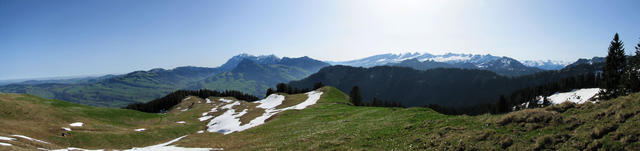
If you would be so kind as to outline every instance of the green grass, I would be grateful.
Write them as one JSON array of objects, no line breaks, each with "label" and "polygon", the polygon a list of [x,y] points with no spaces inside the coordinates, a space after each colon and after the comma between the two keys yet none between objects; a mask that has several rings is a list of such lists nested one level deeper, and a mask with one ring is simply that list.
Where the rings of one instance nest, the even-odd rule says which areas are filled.
[{"label": "green grass", "polygon": [[[304,110],[289,110],[276,115],[263,125],[240,132],[224,135],[217,133],[196,134],[196,131],[205,129],[204,123],[197,120],[201,113],[210,109],[212,104],[197,105],[189,111],[181,112],[171,112],[165,115],[152,114],[116,109],[96,108],[26,95],[0,95],[0,100],[6,100],[7,96],[18,98],[22,102],[0,101],[0,105],[14,106],[13,110],[1,109],[3,116],[0,121],[4,129],[0,129],[0,135],[10,134],[22,134],[32,130],[35,136],[41,131],[8,127],[2,123],[8,121],[18,121],[25,113],[34,115],[34,120],[47,120],[41,118],[62,119],[62,124],[77,120],[89,121],[86,129],[99,131],[73,131],[70,137],[47,136],[38,138],[52,142],[61,147],[70,146],[88,148],[114,148],[118,149],[157,144],[184,135],[190,135],[177,143],[177,146],[223,148],[227,150],[599,150],[640,150],[640,115],[640,93],[594,104],[563,104],[545,108],[525,110],[502,115],[456,116],[444,115],[427,108],[400,108],[360,107],[350,105],[347,95],[332,87],[325,87],[321,89],[324,93],[318,103]],[[30,105],[50,104],[51,108],[40,109],[44,113],[35,113],[28,111]],[[198,98],[193,98],[181,103],[181,107],[188,106],[191,102],[204,101]],[[141,126],[150,130],[142,133],[130,131]],[[51,109],[64,111],[44,116]],[[187,121],[186,125],[175,124],[175,121]],[[22,125],[35,124],[23,119]],[[54,123],[45,126],[58,128]],[[6,131],[11,128],[18,129],[14,131]],[[97,125],[89,123],[101,123]],[[40,108],[44,106],[33,106]]]}]

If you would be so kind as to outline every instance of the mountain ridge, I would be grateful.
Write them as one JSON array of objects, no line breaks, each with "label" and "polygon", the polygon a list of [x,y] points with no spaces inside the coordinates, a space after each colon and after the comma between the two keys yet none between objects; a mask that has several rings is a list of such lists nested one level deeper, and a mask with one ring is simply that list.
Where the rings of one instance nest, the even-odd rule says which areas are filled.
[{"label": "mountain ridge", "polygon": [[[400,63],[400,62],[411,59],[416,59],[421,62],[429,61],[447,63],[451,64],[462,63],[469,63],[473,64],[478,65],[502,58],[506,56],[494,56],[490,54],[475,54],[453,53],[447,53],[439,55],[436,55],[424,52],[422,53],[416,52],[411,53],[406,53],[394,54],[392,53],[380,54],[353,60],[343,61],[326,61],[333,65],[346,65],[358,67],[370,67],[383,65]],[[520,61],[516,60],[529,67],[533,67],[542,69],[547,70],[557,70],[564,67],[569,63],[562,61],[554,61],[550,60],[542,61]]]},{"label": "mountain ridge", "polygon": [[[0,92],[21,93],[33,94],[41,97],[65,100],[77,103],[107,107],[122,107],[132,103],[149,101],[179,89],[198,89],[209,88],[215,90],[235,90],[244,91],[256,96],[263,96],[267,88],[271,87],[280,82],[286,82],[303,78],[329,64],[307,57],[291,58],[279,58],[274,55],[262,56],[256,56],[245,54],[241,54],[234,57],[218,68],[187,66],[170,69],[155,68],[147,71],[140,70],[112,77],[93,83],[68,84],[62,83],[20,84],[11,84],[0,87]],[[239,63],[244,70],[236,68]],[[250,70],[260,70],[263,72],[254,72]]]}]

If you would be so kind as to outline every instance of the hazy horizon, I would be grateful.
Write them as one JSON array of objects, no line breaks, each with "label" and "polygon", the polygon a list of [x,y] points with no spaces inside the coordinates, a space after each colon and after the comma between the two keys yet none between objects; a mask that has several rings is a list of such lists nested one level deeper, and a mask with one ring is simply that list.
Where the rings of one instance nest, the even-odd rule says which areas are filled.
[{"label": "hazy horizon", "polygon": [[[136,71],[146,71],[158,68],[160,68],[168,70],[173,69],[179,67],[192,66],[196,65],[179,65],[181,66],[167,67],[166,68],[160,67],[155,67],[144,69],[140,69],[128,71],[117,73],[101,73],[83,74],[71,75],[49,76],[36,77],[14,78],[8,78],[4,79],[0,78],[0,82],[7,81],[12,81],[12,82],[16,81],[39,80],[52,80],[67,79],[89,77],[96,77],[108,75],[117,75],[124,74]],[[374,54],[360,58],[356,58],[344,60],[319,60],[326,62],[339,62],[350,61],[354,60],[361,59],[372,56],[386,54],[395,54],[397,55],[411,53],[422,53],[420,54],[428,53],[434,55],[443,55],[449,53],[437,53],[421,52],[416,51],[412,52],[388,53]],[[286,57],[295,58],[304,56],[283,56],[276,54],[253,54],[241,52],[233,56],[242,54],[246,54],[254,56],[261,56],[274,55],[279,58]],[[520,61],[561,61],[563,60],[538,59],[540,60],[525,60],[517,59]],[[225,61],[221,63],[216,65],[208,66],[195,66],[198,67],[211,67],[213,68],[218,67],[225,63]],[[475,55],[491,55],[496,56],[503,57],[503,56],[491,54],[472,54]],[[469,53],[453,53],[456,54],[471,54]],[[571,63],[578,60],[571,61],[564,61]],[[310,56],[306,56],[313,59],[317,59]],[[224,59],[226,61],[231,57]],[[587,57],[585,59],[589,59],[592,57]],[[593,56],[596,57],[604,57],[602,56]],[[583,59],[582,57],[578,59]],[[510,56],[505,56],[506,57]]]},{"label": "hazy horizon", "polygon": [[640,23],[634,15],[640,14],[640,1],[625,0],[609,1],[506,1],[450,1],[440,0],[430,1],[410,0],[388,1],[379,0],[367,1],[343,1],[335,0],[313,1],[191,1],[187,3],[175,1],[79,1],[74,0],[56,1],[26,1],[0,1],[0,69],[0,80],[77,76],[82,75],[118,74],[155,68],[169,69],[181,66],[217,67],[233,56],[243,52],[254,55],[274,54],[281,57],[298,57],[305,56],[324,61],[345,61],[386,53],[427,52],[433,54],[453,53],[482,54],[511,57],[520,60],[547,60],[574,61],[578,59],[606,55],[608,44],[616,32],[621,34],[628,55],[640,39],[640,28],[634,27]]}]

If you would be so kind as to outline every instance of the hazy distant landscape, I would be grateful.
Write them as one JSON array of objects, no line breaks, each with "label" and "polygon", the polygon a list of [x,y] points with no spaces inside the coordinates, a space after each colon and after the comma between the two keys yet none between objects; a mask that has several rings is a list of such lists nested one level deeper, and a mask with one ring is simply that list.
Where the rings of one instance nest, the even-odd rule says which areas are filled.
[{"label": "hazy distant landscape", "polygon": [[75,1],[37,2],[28,0],[0,2],[0,49],[0,150],[40,150],[63,151],[116,150],[183,151],[245,150],[640,150],[640,43],[640,32],[638,16],[640,3],[626,0],[602,1],[423,1],[415,0],[323,1]]}]

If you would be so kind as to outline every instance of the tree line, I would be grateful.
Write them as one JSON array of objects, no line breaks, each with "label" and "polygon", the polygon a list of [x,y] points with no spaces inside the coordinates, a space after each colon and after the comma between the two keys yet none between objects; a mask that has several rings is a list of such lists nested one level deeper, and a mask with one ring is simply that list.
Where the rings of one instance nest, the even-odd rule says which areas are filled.
[{"label": "tree line", "polygon": [[[581,88],[601,88],[598,98],[604,100],[626,95],[633,93],[640,92],[640,41],[635,47],[635,55],[626,55],[623,42],[619,39],[619,35],[617,32],[609,45],[607,57],[601,72],[585,74],[567,78],[557,82],[553,82],[543,85],[535,87],[531,87],[519,90],[506,97],[502,95],[497,103],[491,107],[491,113],[503,113],[528,108],[544,107],[550,105],[547,100],[546,96],[549,96],[556,92],[564,92]],[[528,104],[525,106],[521,105],[524,103]],[[543,102],[540,104],[540,99]]]},{"label": "tree line", "polygon": [[[529,108],[534,108],[545,107],[551,104],[546,96],[549,96],[557,92],[565,92],[582,88],[601,88],[598,98],[604,100],[633,93],[640,92],[640,41],[635,47],[635,55],[626,55],[623,42],[619,39],[619,35],[616,33],[608,48],[608,54],[603,65],[599,67],[599,71],[593,72],[589,70],[588,65],[575,67],[571,70],[582,71],[589,71],[587,73],[574,76],[570,76],[540,85],[520,89],[506,95],[500,95],[494,104],[483,104],[466,107],[446,107],[435,104],[431,104],[424,106],[444,114],[457,115],[462,114],[475,115],[487,113],[499,114]],[[528,77],[543,76],[550,76],[556,73],[552,72],[543,72]]]},{"label": "tree line", "polygon": [[618,33],[616,33],[613,39],[610,43],[608,50],[608,54],[606,58],[605,66],[603,69],[603,77],[604,79],[602,87],[600,87],[604,89],[600,92],[600,97],[604,99],[613,98],[620,96],[626,95],[640,91],[640,41],[635,47],[635,55],[631,56],[626,56],[624,47],[624,43],[619,39]]},{"label": "tree line", "polygon": [[324,84],[320,83],[322,82],[318,82],[314,84],[312,89],[306,88],[299,88],[288,85],[284,83],[280,83],[276,85],[276,89],[268,88],[266,91],[266,95],[264,96],[268,96],[275,93],[279,93],[296,94],[305,93],[324,87]]},{"label": "tree line", "polygon": [[350,97],[349,100],[353,105],[358,106],[364,106],[383,107],[404,107],[400,102],[392,101],[387,101],[379,99],[375,97],[370,101],[364,102],[362,100],[363,97],[361,95],[360,88],[357,86],[353,86],[349,94]]},{"label": "tree line", "polygon": [[509,112],[529,108],[545,107],[551,104],[545,96],[549,96],[557,92],[565,92],[582,88],[592,88],[599,87],[602,83],[601,73],[592,72],[565,78],[560,80],[533,87],[529,87],[517,90],[507,95],[500,95],[495,102],[497,103],[481,104],[473,106],[463,107],[454,107],[456,108],[442,106],[435,104],[431,104],[424,106],[434,110],[440,113],[451,115],[459,115],[463,114],[470,115],[476,115],[488,113],[496,114]]},{"label": "tree line", "polygon": [[233,90],[219,91],[203,89],[199,90],[178,90],[171,93],[161,98],[155,99],[149,102],[145,103],[133,103],[123,108],[129,109],[152,113],[162,113],[168,111],[172,107],[180,103],[185,97],[190,96],[196,96],[201,98],[216,97],[234,97],[238,99],[247,101],[251,102],[259,100],[259,98],[255,96],[238,91]]}]

